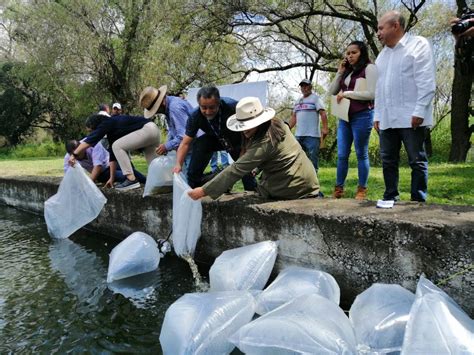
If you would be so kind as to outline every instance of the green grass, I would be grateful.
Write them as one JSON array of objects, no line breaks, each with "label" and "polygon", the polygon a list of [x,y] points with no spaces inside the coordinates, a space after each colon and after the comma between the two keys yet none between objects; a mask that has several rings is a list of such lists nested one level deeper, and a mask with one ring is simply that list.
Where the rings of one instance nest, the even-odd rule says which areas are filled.
[{"label": "green grass", "polygon": [[[457,164],[441,163],[429,163],[428,203],[434,203],[454,205],[474,205],[474,163],[461,163]],[[37,175],[42,176],[63,176],[63,158],[25,158],[23,159],[0,159],[0,170],[3,176]],[[382,171],[381,167],[372,167],[370,172],[368,196],[369,200],[376,200],[382,197],[384,187]],[[319,172],[319,178],[322,191],[326,197],[330,197],[335,183],[336,168],[332,166],[322,166]],[[411,171],[409,167],[403,165],[400,169],[400,184],[399,189],[402,200],[406,201],[410,200],[410,179]],[[351,167],[346,182],[346,198],[353,198],[357,187],[357,171],[356,167]],[[145,160],[141,157],[134,157],[133,161],[136,168],[143,173],[147,174],[147,166]],[[244,191],[240,182],[234,186],[234,191]]]}]

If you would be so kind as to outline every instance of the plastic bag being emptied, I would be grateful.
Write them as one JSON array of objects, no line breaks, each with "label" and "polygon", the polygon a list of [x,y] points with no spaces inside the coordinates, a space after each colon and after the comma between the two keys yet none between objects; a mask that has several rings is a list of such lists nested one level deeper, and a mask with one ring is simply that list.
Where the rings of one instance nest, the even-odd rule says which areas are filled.
[{"label": "plastic bag being emptied", "polygon": [[69,168],[59,186],[58,192],[46,201],[44,207],[44,215],[49,234],[54,238],[63,239],[68,237],[76,231],[92,221],[97,217],[105,204],[107,200],[100,190],[88,176],[80,164],[76,163],[74,167]]},{"label": "plastic bag being emptied", "polygon": [[191,189],[185,181],[182,174],[174,174],[173,181],[173,231],[172,236],[173,246],[176,254],[181,257],[187,255],[193,256],[197,242],[201,234],[202,206],[200,200],[195,201],[189,197],[188,193]]}]

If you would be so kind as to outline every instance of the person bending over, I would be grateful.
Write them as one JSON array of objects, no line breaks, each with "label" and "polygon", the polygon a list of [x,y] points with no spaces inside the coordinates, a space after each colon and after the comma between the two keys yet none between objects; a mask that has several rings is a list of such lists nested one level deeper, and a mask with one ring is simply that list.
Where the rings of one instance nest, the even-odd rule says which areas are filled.
[{"label": "person bending over", "polygon": [[[235,113],[237,101],[224,97],[221,98],[219,91],[216,86],[207,86],[202,88],[198,91],[197,98],[199,108],[194,110],[187,122],[185,134],[177,151],[177,163],[173,171],[177,173],[181,172],[186,157],[192,145],[192,152],[187,174],[187,182],[191,188],[202,186],[202,181],[203,173],[211,158],[213,153],[218,151],[225,150],[230,154],[233,160],[237,160],[240,155],[241,151],[242,138],[240,132],[235,132],[229,129],[226,125],[227,119]],[[254,191],[256,185],[255,178],[249,174],[241,177],[245,190]],[[204,135],[199,136],[199,130],[204,131]]]},{"label": "person bending over", "polygon": [[140,183],[134,174],[129,154],[128,152],[143,148],[148,165],[158,156],[155,151],[160,141],[160,131],[156,124],[150,120],[140,116],[119,115],[111,117],[99,114],[94,114],[88,120],[92,132],[87,136],[73,152],[69,160],[69,165],[74,165],[78,155],[89,147],[95,145],[106,135],[107,135],[110,146],[109,150],[110,158],[110,179],[107,181],[106,186],[113,186],[115,175],[117,168],[117,162],[126,178],[124,182],[115,187],[119,190],[128,190],[140,187]]},{"label": "person bending over", "polygon": [[296,199],[309,196],[317,197],[319,193],[319,182],[313,165],[286,124],[279,119],[275,118],[275,111],[271,108],[264,109],[259,99],[255,97],[246,97],[239,101],[236,108],[236,113],[227,120],[227,128],[235,132],[242,132],[244,137],[244,152],[237,160],[204,186],[195,188],[189,192],[189,196],[195,200],[207,196],[215,199],[227,191],[237,181],[245,175],[250,173],[256,168],[260,168],[262,175],[256,187],[257,192],[265,198],[280,199]]}]

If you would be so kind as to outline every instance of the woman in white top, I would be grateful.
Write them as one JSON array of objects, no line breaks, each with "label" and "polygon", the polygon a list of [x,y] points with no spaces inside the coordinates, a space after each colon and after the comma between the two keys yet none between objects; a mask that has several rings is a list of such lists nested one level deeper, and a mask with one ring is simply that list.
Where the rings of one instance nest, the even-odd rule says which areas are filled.
[{"label": "woman in white top", "polygon": [[346,49],[345,57],[339,66],[336,76],[329,89],[330,95],[337,95],[338,103],[344,98],[350,100],[348,121],[339,118],[337,136],[338,153],[336,185],[334,190],[333,197],[340,198],[344,196],[344,186],[348,171],[348,162],[352,144],[354,142],[358,165],[358,186],[355,198],[359,200],[365,200],[367,192],[367,185],[370,167],[369,163],[368,150],[370,135],[373,124],[373,103],[377,78],[377,70],[375,65],[370,63],[367,46],[362,41],[352,41]]}]

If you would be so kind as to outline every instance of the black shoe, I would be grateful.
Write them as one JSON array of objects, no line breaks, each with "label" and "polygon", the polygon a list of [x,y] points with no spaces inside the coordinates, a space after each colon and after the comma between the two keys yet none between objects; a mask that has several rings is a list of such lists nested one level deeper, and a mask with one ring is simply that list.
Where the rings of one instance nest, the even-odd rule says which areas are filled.
[{"label": "black shoe", "polygon": [[136,180],[135,181],[131,181],[127,178],[126,180],[115,187],[115,189],[119,190],[120,191],[125,191],[135,189],[140,187],[140,183]]},{"label": "black shoe", "polygon": [[398,195],[392,198],[385,198],[384,196],[383,201],[389,201],[394,200],[392,201],[396,202],[400,201],[400,196]]}]

